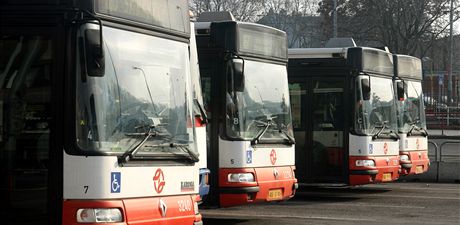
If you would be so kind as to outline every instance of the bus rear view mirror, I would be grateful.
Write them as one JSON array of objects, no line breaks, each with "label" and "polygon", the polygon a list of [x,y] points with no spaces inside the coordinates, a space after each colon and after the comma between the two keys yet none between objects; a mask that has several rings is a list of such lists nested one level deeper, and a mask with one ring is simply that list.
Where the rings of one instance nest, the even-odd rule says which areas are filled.
[{"label": "bus rear view mirror", "polygon": [[105,62],[103,50],[103,45],[101,37],[103,36],[99,33],[103,31],[91,29],[87,29],[85,32],[85,55],[86,69],[88,76],[97,77],[103,77],[105,73]]},{"label": "bus rear view mirror", "polygon": [[232,66],[233,71],[234,91],[241,92],[245,91],[244,90],[244,79],[245,81],[244,74],[244,61],[245,60],[237,58],[239,59],[232,59]]},{"label": "bus rear view mirror", "polygon": [[404,82],[402,81],[396,81],[397,97],[399,101],[403,101],[404,99],[404,95],[405,91]]},{"label": "bus rear view mirror", "polygon": [[369,79],[361,79],[361,84],[362,96],[363,100],[370,100],[370,84]]}]

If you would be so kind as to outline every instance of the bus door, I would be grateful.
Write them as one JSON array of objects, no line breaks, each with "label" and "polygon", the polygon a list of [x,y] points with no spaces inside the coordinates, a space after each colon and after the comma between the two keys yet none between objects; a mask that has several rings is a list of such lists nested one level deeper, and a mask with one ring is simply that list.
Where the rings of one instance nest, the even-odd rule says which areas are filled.
[{"label": "bus door", "polygon": [[55,55],[56,43],[51,35],[32,33],[34,29],[28,29],[21,27],[21,32],[9,32],[5,27],[0,34],[0,197],[3,201],[1,205],[0,215],[7,224],[42,224],[55,223],[48,220],[50,211],[60,207],[50,206],[50,199],[59,198],[55,187],[50,187],[49,183],[57,183],[54,179],[59,179],[51,168],[60,166],[56,161],[63,156],[51,151],[51,143],[55,139],[50,137],[54,119],[52,113],[54,106],[51,102],[57,95],[51,92],[51,87],[56,69]]},{"label": "bus door", "polygon": [[[345,125],[346,119],[345,96],[344,92],[346,83],[344,79],[334,78],[329,78],[325,79],[311,79],[306,82],[290,83],[291,93],[291,100],[296,142],[296,159],[297,173],[300,179],[306,177],[305,182],[347,183],[346,177],[348,153],[345,142],[346,138]],[[305,171],[304,176],[301,175]]]}]

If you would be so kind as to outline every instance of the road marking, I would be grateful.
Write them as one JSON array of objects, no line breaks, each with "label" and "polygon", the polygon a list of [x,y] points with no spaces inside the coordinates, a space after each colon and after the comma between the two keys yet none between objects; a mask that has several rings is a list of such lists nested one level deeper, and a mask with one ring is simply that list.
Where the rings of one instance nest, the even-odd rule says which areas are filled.
[{"label": "road marking", "polygon": [[286,215],[281,215],[259,214],[255,215],[238,213],[218,212],[214,211],[214,212],[210,211],[204,212],[206,211],[200,211],[201,213],[205,218],[211,216],[221,216],[219,217],[228,216],[234,218],[239,218],[243,217],[250,218],[278,218],[276,219],[284,218],[293,219],[291,218],[300,219],[311,219],[328,220],[349,221],[363,221],[373,222],[377,221],[373,219],[369,219],[351,218],[342,217],[310,216]]},{"label": "road marking", "polygon": [[372,194],[374,195],[368,195],[371,196],[390,197],[410,198],[419,199],[434,199],[451,200],[460,200],[460,198],[458,197],[441,197],[425,196],[421,196],[403,195],[378,195]]},{"label": "road marking", "polygon": [[395,205],[389,205],[369,204],[355,203],[351,204],[339,203],[331,203],[327,205],[342,206],[352,206],[369,207],[377,207],[394,208],[404,208],[421,209],[425,209],[426,207],[419,206]]}]

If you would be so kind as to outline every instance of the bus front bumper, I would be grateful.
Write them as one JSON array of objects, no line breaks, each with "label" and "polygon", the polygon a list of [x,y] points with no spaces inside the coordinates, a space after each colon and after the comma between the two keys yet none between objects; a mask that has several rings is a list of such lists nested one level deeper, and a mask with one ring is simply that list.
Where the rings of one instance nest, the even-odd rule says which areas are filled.
[{"label": "bus front bumper", "polygon": [[428,157],[428,153],[426,149],[421,151],[414,151],[400,152],[400,156],[407,155],[409,160],[407,161],[400,161],[401,167],[402,167],[401,174],[402,175],[411,175],[424,173],[428,171],[430,165],[430,161]]},{"label": "bus front bumper", "polygon": [[[351,186],[358,185],[374,183],[389,182],[397,180],[399,178],[399,174],[401,170],[401,166],[399,164],[399,155],[393,156],[374,156],[370,157],[366,156],[349,156],[349,183]],[[363,166],[357,166],[356,160],[372,160],[375,164],[372,166],[365,165]]]},{"label": "bus front bumper", "polygon": [[[281,201],[289,199],[293,197],[298,186],[294,173],[295,167],[293,166],[281,166],[279,167],[250,168],[220,169],[219,173],[219,190],[220,194],[219,198],[221,207],[229,207],[260,202]],[[236,173],[250,173],[254,174],[254,182],[228,182],[229,174],[234,174]]]}]

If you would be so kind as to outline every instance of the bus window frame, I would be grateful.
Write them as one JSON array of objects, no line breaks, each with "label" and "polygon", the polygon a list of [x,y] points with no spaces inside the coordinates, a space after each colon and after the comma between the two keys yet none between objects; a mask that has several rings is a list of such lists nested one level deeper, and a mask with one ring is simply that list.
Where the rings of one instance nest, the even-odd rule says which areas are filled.
[{"label": "bus window frame", "polygon": [[[231,141],[252,141],[252,138],[240,138],[230,137],[227,133],[227,121],[226,114],[227,116],[226,109],[226,100],[222,100],[220,106],[219,106],[223,121],[221,121],[223,128],[221,131],[219,136],[224,140]],[[244,60],[248,60],[257,62],[274,64],[275,65],[281,65],[286,67],[286,77],[287,75],[287,62],[282,62],[273,58],[268,59],[268,58],[263,59],[258,57],[253,57],[239,53],[235,53]],[[224,88],[220,88],[221,96],[225,96],[228,90],[227,87],[227,81],[228,77],[227,68],[227,63],[232,61],[222,60],[221,68],[224,75],[222,79],[222,84]],[[259,141],[259,145],[269,144],[273,144],[283,146],[292,146],[288,143],[280,143],[279,139],[273,141]],[[287,85],[289,82],[287,77],[287,79]],[[228,57],[223,57],[223,59],[228,58]],[[217,71],[220,68],[216,67]],[[244,75],[247,76],[247,74]],[[292,119],[292,114],[291,117]]]}]

